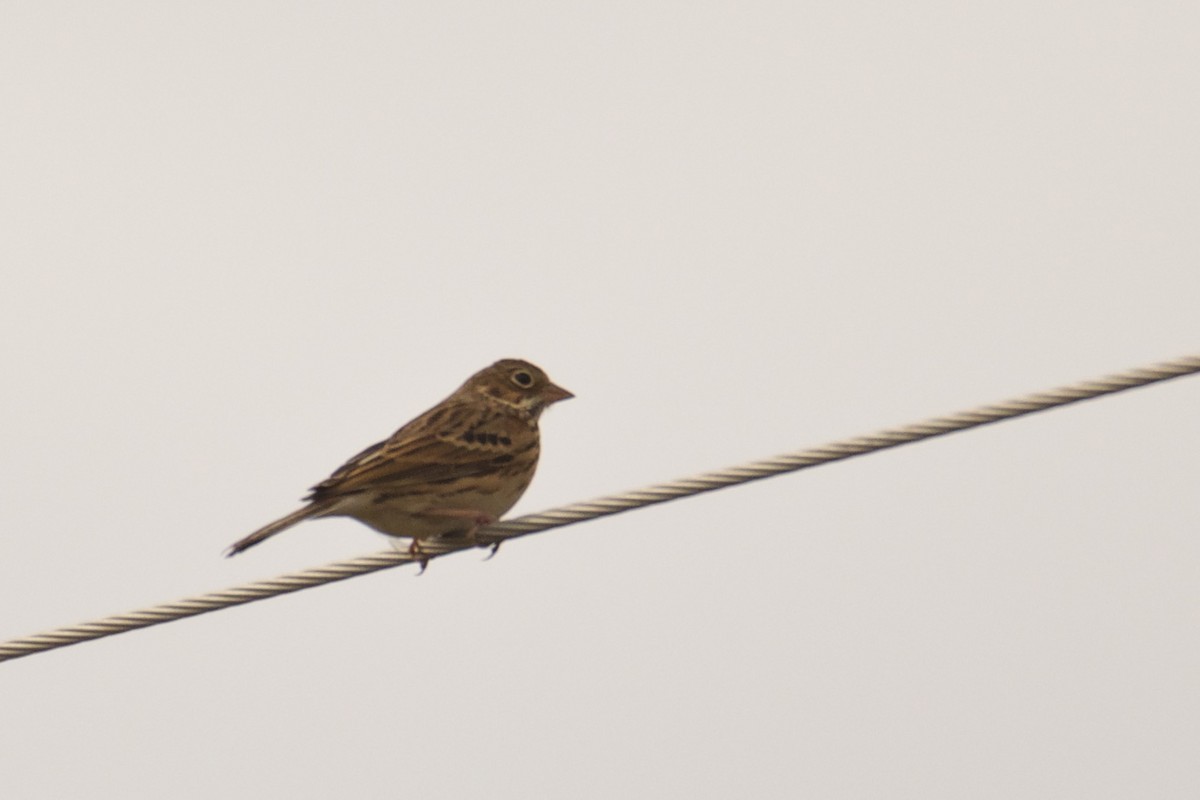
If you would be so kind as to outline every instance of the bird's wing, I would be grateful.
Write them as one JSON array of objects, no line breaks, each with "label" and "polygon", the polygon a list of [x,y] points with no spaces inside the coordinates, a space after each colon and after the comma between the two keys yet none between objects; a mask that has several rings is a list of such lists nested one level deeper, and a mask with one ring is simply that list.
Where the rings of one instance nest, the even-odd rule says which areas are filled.
[{"label": "bird's wing", "polygon": [[384,486],[400,491],[426,484],[452,480],[488,472],[537,447],[536,435],[525,422],[506,414],[471,406],[442,404],[428,411],[407,424],[386,440],[371,446],[352,458],[325,480],[314,486],[306,500],[319,501]]}]

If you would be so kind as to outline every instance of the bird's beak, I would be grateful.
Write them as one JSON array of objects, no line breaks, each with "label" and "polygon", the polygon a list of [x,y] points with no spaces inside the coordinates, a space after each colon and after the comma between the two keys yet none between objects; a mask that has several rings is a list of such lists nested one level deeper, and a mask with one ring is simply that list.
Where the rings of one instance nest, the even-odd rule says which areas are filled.
[{"label": "bird's beak", "polygon": [[548,383],[542,391],[542,396],[544,397],[547,405],[575,397],[572,393],[552,383]]}]

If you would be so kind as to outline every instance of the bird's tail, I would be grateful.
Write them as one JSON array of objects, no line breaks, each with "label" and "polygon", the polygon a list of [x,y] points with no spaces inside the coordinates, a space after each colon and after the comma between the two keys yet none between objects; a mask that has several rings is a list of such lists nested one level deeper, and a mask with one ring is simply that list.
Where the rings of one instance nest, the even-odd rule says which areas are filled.
[{"label": "bird's tail", "polygon": [[226,557],[231,557],[279,533],[304,520],[321,515],[328,507],[320,504],[310,504],[266,525],[231,545],[225,552]]}]

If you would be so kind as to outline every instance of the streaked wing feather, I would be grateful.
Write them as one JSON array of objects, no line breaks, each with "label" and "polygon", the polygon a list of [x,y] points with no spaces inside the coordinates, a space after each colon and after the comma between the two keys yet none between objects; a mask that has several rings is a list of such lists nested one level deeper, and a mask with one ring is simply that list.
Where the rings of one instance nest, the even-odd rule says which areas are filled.
[{"label": "streaked wing feather", "polygon": [[[308,499],[317,500],[354,493],[382,486],[401,492],[410,487],[485,473],[496,468],[498,460],[519,450],[532,432],[526,423],[507,415],[464,405],[436,407],[410,422],[388,439],[364,450],[311,490]],[[464,445],[459,438],[467,431],[480,429],[506,435],[512,443],[507,446],[476,443]]]}]

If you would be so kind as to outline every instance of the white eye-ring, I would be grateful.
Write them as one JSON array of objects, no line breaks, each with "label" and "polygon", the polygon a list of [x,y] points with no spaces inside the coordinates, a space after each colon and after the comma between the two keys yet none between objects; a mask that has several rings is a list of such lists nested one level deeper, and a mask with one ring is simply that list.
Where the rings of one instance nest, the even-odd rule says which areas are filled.
[{"label": "white eye-ring", "polygon": [[534,382],[533,378],[530,373],[524,370],[520,370],[512,374],[511,377],[512,382],[523,388],[529,388]]}]

